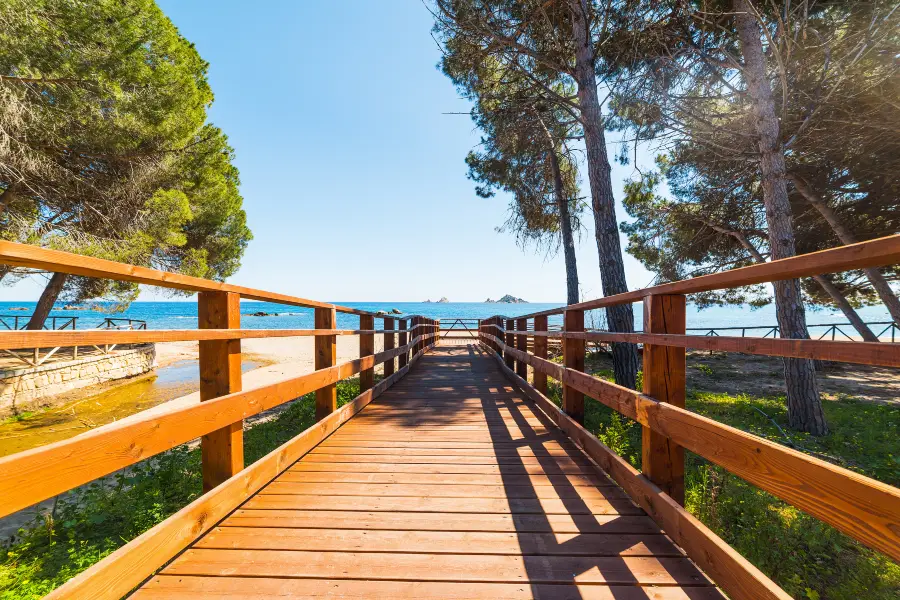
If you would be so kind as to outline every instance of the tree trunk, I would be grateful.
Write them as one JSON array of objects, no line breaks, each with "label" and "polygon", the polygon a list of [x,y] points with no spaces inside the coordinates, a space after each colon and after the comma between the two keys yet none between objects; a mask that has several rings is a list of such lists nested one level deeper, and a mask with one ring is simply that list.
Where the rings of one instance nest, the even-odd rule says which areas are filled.
[{"label": "tree trunk", "polygon": [[42,329],[48,316],[61,292],[68,278],[68,274],[62,273],[54,273],[41,295],[34,312],[26,327],[27,330],[38,330]]},{"label": "tree trunk", "polygon": [[[589,13],[587,0],[570,0],[576,44],[576,61],[575,72],[578,89],[578,100],[586,150],[588,171],[603,293],[606,297],[628,291],[619,236],[611,179],[611,169],[608,158],[596,79],[593,46],[588,29]],[[613,362],[616,383],[634,389],[639,365],[637,350],[635,344],[613,343]],[[606,308],[609,331],[618,332],[634,332],[634,317],[631,303]]]},{"label": "tree trunk", "polygon": [[817,275],[813,277],[816,281],[831,298],[844,315],[866,342],[879,342],[878,337],[872,332],[846,298],[834,284],[825,275]]},{"label": "tree trunk", "polygon": [[575,304],[579,302],[579,288],[574,239],[568,202],[565,193],[558,157],[555,150],[548,151],[554,178],[554,192],[558,210],[561,240],[564,254],[567,282],[567,304]]},{"label": "tree trunk", "polygon": [[[771,255],[773,261],[796,255],[791,211],[786,186],[784,153],[780,138],[779,124],[766,71],[766,65],[761,40],[761,32],[748,0],[734,0],[736,26],[744,59],[743,74],[751,101],[759,147],[761,175]],[[819,393],[813,361],[806,359],[784,358],[784,366],[789,424],[792,428],[823,436],[828,431]],[[776,312],[781,335],[786,338],[809,338],[799,280],[774,281]]]},{"label": "tree trunk", "polygon": [[[835,233],[842,244],[847,245],[857,243],[858,239],[842,222],[833,209],[817,194],[813,190],[807,181],[798,175],[792,173],[789,177],[800,194],[819,212]],[[863,269],[866,275],[882,302],[888,310],[894,322],[900,327],[900,301],[881,272],[878,268]]]}]

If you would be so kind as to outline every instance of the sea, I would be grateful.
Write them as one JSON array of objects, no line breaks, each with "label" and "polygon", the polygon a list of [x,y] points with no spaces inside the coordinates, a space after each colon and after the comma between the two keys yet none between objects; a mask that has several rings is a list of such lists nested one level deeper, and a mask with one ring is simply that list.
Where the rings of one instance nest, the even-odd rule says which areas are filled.
[{"label": "sea", "polygon": [[[87,305],[87,310],[66,310],[60,306],[51,312],[51,316],[76,317],[77,329],[89,329],[99,327],[107,317],[145,320],[148,329],[192,329],[197,327],[197,303],[193,301],[139,301],[131,304],[124,312],[112,313],[107,305]],[[335,302],[336,304],[373,312],[399,310],[405,315],[422,315],[449,323],[453,318],[482,319],[497,315],[512,317],[559,307],[557,303],[528,303],[518,304],[462,302],[437,303],[405,302]],[[748,306],[725,306],[700,309],[689,303],[687,311],[687,327],[695,334],[705,334],[711,329],[730,327],[749,328],[744,333],[749,336],[763,336],[776,322],[774,305],[753,309]],[[313,328],[313,310],[267,302],[241,301],[241,327],[251,329],[300,329]],[[0,330],[13,326],[10,317],[19,316],[19,327],[23,326],[35,306],[35,302],[0,301]],[[827,331],[826,325],[847,322],[838,310],[807,310],[807,318],[813,338]],[[882,305],[859,308],[860,316],[867,322],[890,322],[889,314]],[[585,320],[587,329],[605,329],[604,310],[587,312]],[[356,329],[359,325],[359,316],[337,313],[337,328]],[[634,303],[636,329],[641,330],[642,316],[641,303]],[[550,326],[561,325],[561,316],[550,316]],[[257,312],[267,313],[272,316],[251,316]],[[872,327],[877,335],[884,327]],[[852,335],[852,328],[844,328]],[[727,335],[741,335],[738,331]]]}]

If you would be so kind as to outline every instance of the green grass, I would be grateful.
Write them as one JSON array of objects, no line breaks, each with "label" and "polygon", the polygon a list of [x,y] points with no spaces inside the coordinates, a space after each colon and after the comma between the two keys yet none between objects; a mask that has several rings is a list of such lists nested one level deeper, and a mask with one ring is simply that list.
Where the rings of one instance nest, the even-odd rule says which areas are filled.
[{"label": "green grass", "polygon": [[[199,449],[180,446],[134,466],[126,471],[85,486],[76,494],[59,499],[51,515],[39,518],[21,530],[14,543],[0,550],[0,599],[39,598],[188,504],[200,495],[202,486]],[[314,424],[314,395],[310,394],[291,404],[275,418],[255,425],[244,433],[245,465],[254,462]],[[343,405],[359,394],[359,379],[355,378],[337,383],[338,404]]]},{"label": "green grass", "polygon": [[[900,598],[900,566],[878,552],[870,550],[833,528],[787,504],[694,454],[688,453],[686,459],[686,508],[794,597],[812,600],[886,600]],[[895,486],[900,485],[900,408],[849,399],[825,403],[824,409],[831,432],[827,436],[816,437],[790,430],[787,424],[786,402],[784,396],[760,397],[688,390],[687,409],[781,444],[790,445],[799,450]],[[641,456],[641,427],[596,401],[587,401],[585,408],[585,426],[615,452],[639,469]],[[561,391],[557,381],[548,388],[552,399],[559,404]],[[593,374],[611,381],[612,371],[598,369]]]}]

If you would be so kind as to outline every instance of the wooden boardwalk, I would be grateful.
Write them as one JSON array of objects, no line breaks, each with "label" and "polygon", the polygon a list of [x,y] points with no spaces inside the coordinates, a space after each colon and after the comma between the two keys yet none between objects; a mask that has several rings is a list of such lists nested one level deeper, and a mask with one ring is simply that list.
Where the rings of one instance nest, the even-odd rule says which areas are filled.
[{"label": "wooden boardwalk", "polygon": [[139,599],[217,597],[493,598],[702,599],[722,597],[712,584],[639,507],[502,375],[494,360],[473,344],[447,344],[425,354],[409,374],[184,551],[132,596]]}]

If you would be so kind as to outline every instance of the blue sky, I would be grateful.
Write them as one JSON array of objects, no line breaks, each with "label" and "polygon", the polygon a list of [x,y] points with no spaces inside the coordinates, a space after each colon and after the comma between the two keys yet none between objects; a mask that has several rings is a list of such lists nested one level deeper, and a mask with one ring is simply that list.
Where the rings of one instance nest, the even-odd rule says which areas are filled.
[{"label": "blue sky", "polygon": [[[518,249],[512,236],[494,231],[505,220],[508,198],[479,199],[466,175],[464,156],[480,139],[468,116],[442,114],[470,109],[436,66],[440,53],[431,36],[431,16],[419,0],[350,0],[343,2],[204,0],[157,0],[158,4],[210,64],[210,81],[216,97],[209,118],[226,132],[236,151],[248,221],[254,235],[233,283],[329,301],[418,301],[446,296],[453,301],[479,301],[509,293],[533,301],[564,302],[565,276],[562,256],[547,259],[544,254]],[[579,273],[585,297],[602,295],[590,214],[578,250]],[[0,289],[0,300],[35,300],[42,289],[43,280]],[[652,277],[633,258],[625,255],[629,287],[647,286]],[[614,165],[613,182],[618,199],[632,168]],[[141,299],[163,299],[155,293],[143,293]]]}]

